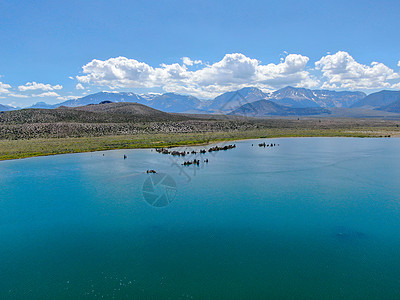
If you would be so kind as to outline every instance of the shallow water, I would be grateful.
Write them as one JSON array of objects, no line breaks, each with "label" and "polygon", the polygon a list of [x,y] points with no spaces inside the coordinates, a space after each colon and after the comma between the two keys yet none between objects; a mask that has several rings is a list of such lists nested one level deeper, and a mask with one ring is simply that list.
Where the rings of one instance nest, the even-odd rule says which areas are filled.
[{"label": "shallow water", "polygon": [[[96,299],[166,298],[177,299],[230,298],[261,298],[272,297],[305,299],[316,298],[398,298],[400,294],[400,139],[310,138],[261,140],[280,146],[264,148],[256,146],[260,141],[238,141],[236,149],[204,154],[200,166],[181,167],[183,160],[149,150],[122,150],[35,158],[0,162],[0,298],[71,299],[81,298]],[[159,184],[152,193],[151,188],[159,179],[166,180],[167,190]],[[157,207],[150,205],[160,195],[166,195]],[[145,174],[146,169],[155,169],[162,177]],[[202,163],[208,157],[209,163]]]}]

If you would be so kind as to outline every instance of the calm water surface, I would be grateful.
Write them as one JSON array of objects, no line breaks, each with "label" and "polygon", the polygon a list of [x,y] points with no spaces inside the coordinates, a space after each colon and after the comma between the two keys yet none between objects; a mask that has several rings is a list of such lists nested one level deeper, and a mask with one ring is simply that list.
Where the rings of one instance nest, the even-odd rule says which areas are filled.
[{"label": "calm water surface", "polygon": [[[208,158],[210,163],[181,168],[182,160],[148,150],[124,150],[34,158],[0,162],[0,299],[94,299],[169,298],[173,299],[236,298],[262,298],[271,297],[306,299],[314,298],[391,299],[400,297],[400,139],[306,138],[264,140],[281,144],[277,148],[261,148],[256,145],[261,141],[239,141],[235,149],[202,155],[202,160]],[[173,201],[163,208],[150,206],[143,195],[155,177],[144,173],[149,168],[168,175],[167,201]],[[164,195],[165,191],[159,184],[151,195]]]}]

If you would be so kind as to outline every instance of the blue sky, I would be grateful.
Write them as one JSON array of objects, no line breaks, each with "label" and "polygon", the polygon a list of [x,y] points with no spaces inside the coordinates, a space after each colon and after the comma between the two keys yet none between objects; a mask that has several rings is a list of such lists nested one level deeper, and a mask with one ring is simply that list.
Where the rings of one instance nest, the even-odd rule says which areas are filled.
[{"label": "blue sky", "polygon": [[398,31],[400,27],[400,1],[353,1],[192,1],[0,1],[0,103],[24,106],[40,101],[55,103],[71,98],[103,90],[146,92],[160,92],[171,91],[193,95],[203,98],[211,98],[219,93],[245,86],[256,86],[265,90],[273,90],[288,85],[341,90],[361,90],[368,93],[382,89],[400,89],[400,42]]}]

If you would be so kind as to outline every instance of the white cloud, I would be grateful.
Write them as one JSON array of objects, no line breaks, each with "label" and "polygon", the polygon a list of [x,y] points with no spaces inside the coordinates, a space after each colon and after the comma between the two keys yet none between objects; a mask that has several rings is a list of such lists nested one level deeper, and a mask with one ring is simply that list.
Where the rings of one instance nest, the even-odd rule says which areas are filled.
[{"label": "white cloud", "polygon": [[163,64],[159,67],[154,68],[146,63],[124,57],[111,58],[104,61],[94,59],[83,67],[83,76],[77,76],[78,81],[99,86],[106,86],[112,89],[119,88],[148,88],[161,87],[166,91],[181,92],[203,97],[213,97],[223,92],[246,86],[256,86],[263,89],[274,89],[289,85],[300,87],[314,87],[318,85],[318,81],[311,77],[306,68],[309,58],[298,54],[288,54],[284,60],[277,64],[271,63],[264,65],[259,61],[238,53],[226,54],[221,61],[209,65],[205,65],[194,71],[188,70],[187,65],[196,64],[189,58],[182,58],[183,64],[174,63],[169,65]]},{"label": "white cloud", "polygon": [[393,84],[391,88],[396,89],[400,89],[400,81],[399,83]]},{"label": "white cloud", "polygon": [[193,60],[188,57],[182,57],[181,59],[183,63],[184,64],[188,66],[192,66],[196,64],[202,64],[202,61],[200,60]]},{"label": "white cloud", "polygon": [[[50,91],[39,94],[35,94],[30,96],[29,95],[16,93],[11,90],[12,89],[11,85],[0,82],[0,94],[6,94],[7,97],[19,98],[40,97],[56,97],[60,95],[54,91]],[[42,89],[43,85],[47,89],[49,85],[38,84],[34,82],[30,83],[28,83],[24,86],[20,86],[17,88],[21,91],[31,90]],[[51,88],[56,89],[61,89],[59,88],[63,86],[55,85],[57,86],[51,86]],[[23,88],[28,88],[26,89]]]},{"label": "white cloud", "polygon": [[10,92],[9,89],[11,89],[11,85],[0,82],[0,93],[1,93],[5,94]]},{"label": "white cloud", "polygon": [[155,84],[151,83],[154,80],[150,77],[154,76],[154,69],[148,65],[137,61],[133,59],[129,59],[124,57],[116,57],[118,58],[113,58],[103,61],[95,59],[82,67],[84,75],[82,76],[77,76],[78,81],[85,83],[90,83],[101,86],[109,86],[110,88],[123,87],[130,87],[134,88],[141,87],[151,87]]},{"label": "white cloud", "polygon": [[79,90],[84,90],[85,89],[83,85],[80,83],[79,82],[76,86],[76,89]]},{"label": "white cloud", "polygon": [[58,93],[54,92],[43,92],[45,93],[37,94],[33,94],[32,97],[59,97],[60,95]]},{"label": "white cloud", "polygon": [[48,91],[59,90],[63,88],[63,86],[61,85],[54,85],[40,83],[32,82],[28,82],[24,85],[21,85],[17,88],[21,91],[36,90]]},{"label": "white cloud", "polygon": [[400,76],[384,64],[376,62],[372,62],[370,66],[358,63],[348,52],[340,51],[335,54],[325,56],[315,63],[316,68],[321,71],[326,80],[323,84],[321,88],[336,89],[369,89],[388,88],[393,85],[387,80],[398,79]]},{"label": "white cloud", "polygon": [[7,103],[7,105],[12,107],[17,108],[18,107],[16,102],[14,101],[10,103]]},{"label": "white cloud", "polygon": [[195,63],[188,57],[182,57],[182,60],[183,64],[190,66],[191,66]]},{"label": "white cloud", "polygon": [[26,98],[30,97],[28,95],[20,94],[13,93],[9,93],[8,96],[18,98]]},{"label": "white cloud", "polygon": [[68,100],[75,99],[81,97],[79,96],[74,96],[70,95],[72,96],[60,96],[56,98],[59,100],[65,100],[63,101]]},{"label": "white cloud", "polygon": [[400,68],[400,61],[399,59],[398,65]]}]

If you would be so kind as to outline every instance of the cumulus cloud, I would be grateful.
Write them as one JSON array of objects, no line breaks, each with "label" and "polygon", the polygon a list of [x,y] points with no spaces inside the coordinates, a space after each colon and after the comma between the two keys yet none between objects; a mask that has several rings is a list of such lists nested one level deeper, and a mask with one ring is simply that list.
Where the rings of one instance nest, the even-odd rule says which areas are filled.
[{"label": "cumulus cloud", "polygon": [[256,86],[263,89],[274,89],[289,85],[300,87],[314,87],[318,85],[318,81],[310,75],[306,68],[309,58],[299,54],[289,54],[279,63],[262,64],[259,60],[248,57],[240,53],[227,54],[219,61],[202,67],[191,72],[187,67],[202,61],[192,61],[189,57],[182,58],[183,64],[163,64],[154,68],[146,63],[124,57],[111,58],[103,61],[95,59],[82,67],[84,75],[76,77],[80,83],[85,83],[100,86],[106,86],[112,89],[119,88],[147,88],[162,87],[165,91],[182,92],[202,97],[214,97],[220,93],[247,86]]},{"label": "cumulus cloud", "polygon": [[394,72],[392,69],[381,63],[373,62],[369,66],[358,63],[348,52],[340,51],[335,54],[325,56],[315,63],[316,68],[321,71],[326,80],[323,84],[321,88],[336,89],[374,89],[391,87],[392,85],[388,80],[396,79],[400,77],[398,73]]},{"label": "cumulus cloud", "polygon": [[32,97],[42,97],[40,98],[47,97],[59,97],[60,95],[58,93],[54,92],[43,92],[45,93],[37,94],[33,94]]},{"label": "cumulus cloud", "polygon": [[101,86],[108,86],[112,88],[123,87],[130,87],[134,88],[141,87],[150,87],[154,85],[152,82],[153,80],[155,70],[147,64],[138,61],[134,59],[130,59],[123,57],[116,57],[104,61],[95,59],[82,67],[84,75],[82,76],[77,76],[78,81],[85,83],[90,83]]},{"label": "cumulus cloud", "polygon": [[21,91],[37,90],[48,91],[59,90],[63,88],[63,86],[61,85],[54,85],[40,83],[34,82],[28,82],[24,85],[21,85],[17,88]]},{"label": "cumulus cloud", "polygon": [[76,86],[76,89],[79,90],[84,90],[85,89],[83,85],[80,83],[79,82]]},{"label": "cumulus cloud", "polygon": [[190,66],[191,66],[195,63],[188,57],[183,57],[182,60],[183,64]]},{"label": "cumulus cloud", "polygon": [[196,64],[202,64],[202,61],[200,60],[193,60],[188,57],[183,57],[181,58],[183,63],[184,64],[188,66],[192,66]]},{"label": "cumulus cloud", "polygon": [[11,89],[11,85],[0,82],[0,93],[1,93],[5,94],[10,92],[9,89]]}]

